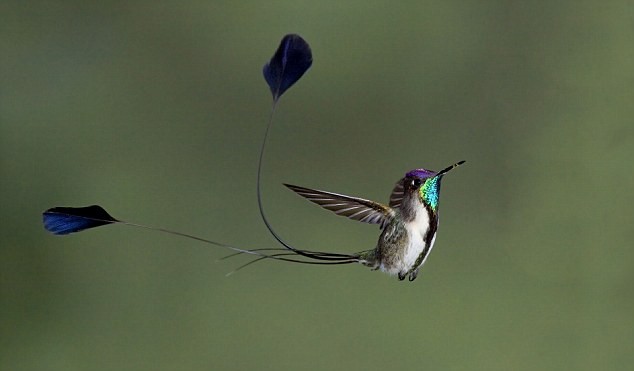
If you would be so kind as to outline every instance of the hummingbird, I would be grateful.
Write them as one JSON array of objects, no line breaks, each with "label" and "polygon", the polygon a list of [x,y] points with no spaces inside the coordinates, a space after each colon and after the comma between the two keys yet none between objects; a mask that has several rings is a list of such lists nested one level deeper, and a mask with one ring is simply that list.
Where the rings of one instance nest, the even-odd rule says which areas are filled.
[{"label": "hummingbird", "polygon": [[124,221],[113,217],[99,205],[80,207],[55,207],[44,211],[42,216],[45,229],[56,235],[66,235],[110,224],[119,224],[166,233],[231,250],[233,254],[225,257],[247,254],[256,258],[232,271],[228,275],[249,265],[265,259],[296,263],[322,265],[333,265],[359,263],[374,270],[380,270],[403,280],[408,277],[410,282],[415,280],[421,267],[425,262],[434,244],[438,225],[438,206],[441,181],[445,174],[466,162],[461,161],[438,172],[425,169],[415,169],[406,173],[394,186],[387,205],[361,198],[325,191],[285,184],[291,190],[328,210],[357,221],[379,225],[381,233],[375,248],[355,253],[338,253],[299,249],[284,241],[274,229],[265,214],[261,194],[261,181],[264,153],[276,106],[280,98],[312,66],[312,55],[309,44],[297,34],[289,34],[283,38],[275,54],[262,70],[273,97],[271,112],[260,150],[257,172],[256,191],[259,211],[263,222],[270,233],[283,247],[271,248],[243,248],[177,231]]},{"label": "hummingbird", "polygon": [[[420,269],[426,261],[434,245],[438,228],[439,216],[438,212],[440,188],[442,179],[447,173],[465,162],[461,161],[438,172],[421,168],[407,172],[404,177],[397,181],[390,196],[388,205],[362,198],[287,184],[284,185],[306,199],[338,215],[362,222],[379,225],[381,232],[375,248],[348,255],[350,262],[357,262],[374,270],[379,270],[391,275],[396,275],[400,281],[406,278],[413,282],[418,275]],[[319,253],[313,256],[312,252],[300,250],[294,252],[305,252],[310,258],[323,260],[340,258],[341,254]]]}]

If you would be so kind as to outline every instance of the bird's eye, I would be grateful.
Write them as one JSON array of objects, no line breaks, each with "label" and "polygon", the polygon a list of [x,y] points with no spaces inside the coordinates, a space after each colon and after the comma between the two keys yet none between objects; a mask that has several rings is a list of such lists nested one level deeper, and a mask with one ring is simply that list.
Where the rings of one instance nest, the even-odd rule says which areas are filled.
[{"label": "bird's eye", "polygon": [[411,180],[411,186],[414,188],[418,188],[420,187],[422,183],[420,179],[416,178],[415,178]]}]

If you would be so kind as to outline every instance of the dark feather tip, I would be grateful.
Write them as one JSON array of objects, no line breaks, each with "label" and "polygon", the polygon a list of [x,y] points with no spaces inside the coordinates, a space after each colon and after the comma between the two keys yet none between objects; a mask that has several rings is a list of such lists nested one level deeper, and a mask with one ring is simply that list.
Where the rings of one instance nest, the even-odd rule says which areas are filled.
[{"label": "dark feather tip", "polygon": [[43,212],[43,223],[46,230],[56,235],[64,235],[104,225],[113,223],[118,221],[110,215],[101,207],[97,205],[83,207],[54,207]]},{"label": "dark feather tip", "polygon": [[289,88],[300,79],[305,72],[309,69],[312,64],[312,53],[310,47],[307,42],[298,35],[294,34],[287,34],[282,40],[276,52],[269,62],[263,67],[263,74],[266,81],[269,86],[275,101]]}]

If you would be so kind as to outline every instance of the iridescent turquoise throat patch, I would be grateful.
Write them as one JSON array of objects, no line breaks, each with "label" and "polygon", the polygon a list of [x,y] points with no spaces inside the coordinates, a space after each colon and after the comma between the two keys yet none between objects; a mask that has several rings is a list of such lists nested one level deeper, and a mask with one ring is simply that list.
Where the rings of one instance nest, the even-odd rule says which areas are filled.
[{"label": "iridescent turquoise throat patch", "polygon": [[425,180],[424,184],[420,187],[419,191],[422,198],[434,211],[437,209],[439,197],[439,193],[440,177],[433,177]]}]

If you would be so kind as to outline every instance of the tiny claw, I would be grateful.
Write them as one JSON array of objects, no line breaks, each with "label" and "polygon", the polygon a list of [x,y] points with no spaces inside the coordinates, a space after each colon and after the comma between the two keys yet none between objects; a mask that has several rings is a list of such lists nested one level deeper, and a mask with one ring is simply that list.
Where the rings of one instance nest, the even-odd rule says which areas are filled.
[{"label": "tiny claw", "polygon": [[398,279],[401,281],[403,281],[407,275],[407,273],[405,273],[399,272],[398,275]]}]

